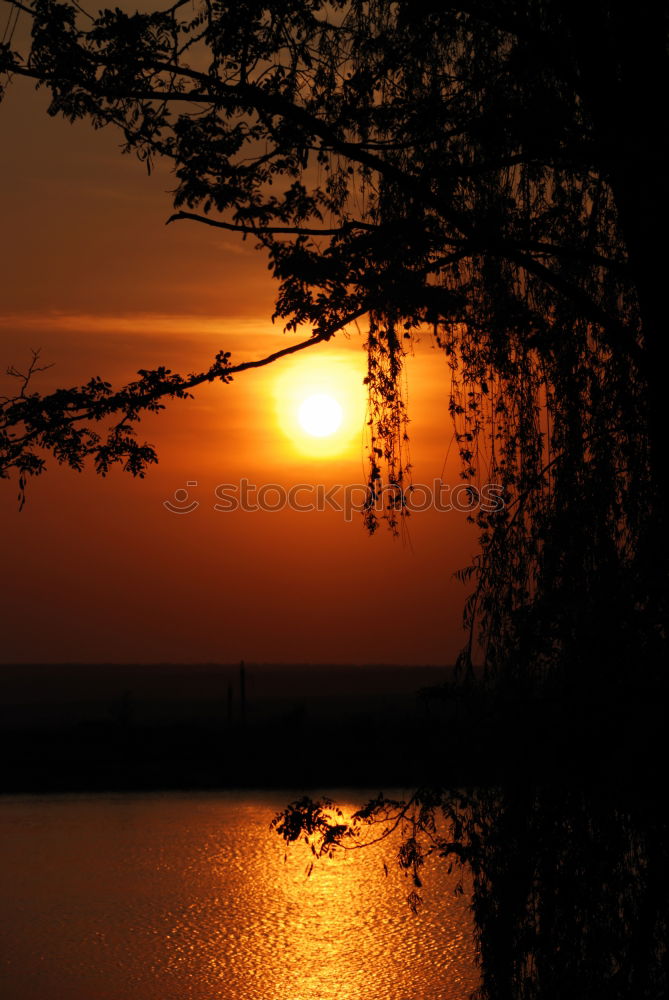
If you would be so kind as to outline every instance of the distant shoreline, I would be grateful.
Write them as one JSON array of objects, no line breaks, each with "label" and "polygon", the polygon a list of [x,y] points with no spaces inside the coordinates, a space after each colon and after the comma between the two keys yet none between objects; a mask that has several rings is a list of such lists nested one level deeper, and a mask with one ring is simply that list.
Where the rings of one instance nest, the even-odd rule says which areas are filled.
[{"label": "distant shoreline", "polygon": [[667,692],[625,692],[624,696],[601,693],[561,699],[489,699],[459,693],[452,687],[453,668],[438,667],[248,664],[241,673],[239,664],[159,665],[51,665],[1,667],[2,693],[0,712],[1,794],[191,790],[349,787],[382,788],[438,784],[452,787],[541,778],[561,781],[639,779],[639,771],[653,771],[663,738]]}]

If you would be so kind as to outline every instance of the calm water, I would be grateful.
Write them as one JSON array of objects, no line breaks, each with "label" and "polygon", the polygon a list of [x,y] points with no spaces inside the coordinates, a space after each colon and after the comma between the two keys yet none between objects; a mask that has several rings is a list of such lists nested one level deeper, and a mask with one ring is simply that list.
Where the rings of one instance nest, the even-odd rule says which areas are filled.
[{"label": "calm water", "polygon": [[[273,815],[287,800],[286,794],[217,793],[128,796],[25,797],[0,800],[0,946],[1,950],[0,995],[12,1000],[268,1000],[465,1000],[477,984],[467,895],[454,895],[456,875],[449,875],[443,862],[427,872],[424,910],[414,916],[404,901],[410,886],[393,867],[388,847],[349,853],[341,859],[318,862],[308,878],[309,854],[300,847],[288,850],[267,827]],[[383,860],[389,861],[390,875],[384,875]],[[364,800],[357,792],[350,806]]]}]

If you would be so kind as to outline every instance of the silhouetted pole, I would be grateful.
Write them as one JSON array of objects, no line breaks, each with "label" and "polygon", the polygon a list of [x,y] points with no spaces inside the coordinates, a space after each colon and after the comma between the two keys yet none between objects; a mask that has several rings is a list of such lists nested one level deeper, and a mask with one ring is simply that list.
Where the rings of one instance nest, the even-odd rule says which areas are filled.
[{"label": "silhouetted pole", "polygon": [[233,688],[232,683],[233,682],[229,681],[227,687],[227,719],[228,727],[232,726],[233,698]]},{"label": "silhouetted pole", "polygon": [[240,701],[241,723],[244,728],[246,721],[246,673],[243,659],[240,663]]}]

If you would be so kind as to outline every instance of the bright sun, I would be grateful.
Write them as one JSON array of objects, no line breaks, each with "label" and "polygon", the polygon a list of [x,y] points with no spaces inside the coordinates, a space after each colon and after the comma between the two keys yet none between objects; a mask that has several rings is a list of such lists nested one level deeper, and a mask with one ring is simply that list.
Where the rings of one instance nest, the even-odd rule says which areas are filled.
[{"label": "bright sun", "polygon": [[359,455],[361,437],[366,418],[367,397],[363,381],[366,370],[363,352],[348,350],[329,350],[327,358],[320,355],[290,358],[274,377],[273,388],[278,426],[289,441],[291,450],[296,454],[316,460],[333,459],[337,457]]},{"label": "bright sun", "polygon": [[333,397],[322,393],[308,396],[301,404],[298,413],[298,420],[303,430],[313,437],[326,437],[336,432],[341,425],[343,414],[341,406]]}]

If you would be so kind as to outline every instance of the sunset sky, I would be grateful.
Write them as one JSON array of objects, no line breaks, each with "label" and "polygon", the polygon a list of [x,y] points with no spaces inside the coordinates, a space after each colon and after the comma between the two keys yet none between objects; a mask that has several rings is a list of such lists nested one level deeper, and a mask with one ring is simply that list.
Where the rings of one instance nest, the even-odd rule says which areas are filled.
[{"label": "sunset sky", "polygon": [[[344,485],[364,482],[364,328],[259,371],[243,373],[233,384],[208,386],[143,423],[143,436],[157,447],[160,461],[142,482],[116,470],[107,480],[50,465],[47,474],[30,484],[27,506],[18,513],[15,482],[0,481],[3,522],[3,661],[182,661],[450,663],[462,644],[461,613],[466,591],[452,576],[476,551],[476,534],[463,513],[430,511],[413,515],[401,540],[382,529],[369,538],[358,514],[349,523],[339,512],[225,512],[214,510],[216,486],[225,483]],[[263,256],[237,237],[186,222],[165,227],[174,181],[161,165],[149,178],[143,165],[119,152],[119,134],[47,118],[45,94],[16,79],[0,108],[2,137],[0,202],[4,226],[1,305],[2,365],[24,366],[33,347],[53,366],[34,385],[42,391],[76,384],[97,374],[120,385],[139,369],[165,364],[181,372],[206,369],[218,349],[232,351],[233,362],[260,357],[287,345],[294,336],[271,324],[274,290]],[[449,380],[447,363],[426,336],[407,365],[411,445],[415,483],[458,482],[458,467],[447,408]],[[295,420],[300,401],[312,391],[330,393],[343,407],[342,430],[320,444],[300,431]],[[200,505],[189,514],[173,514],[163,506],[190,482],[188,501]],[[2,376],[2,392],[11,390],[11,380]]]}]

